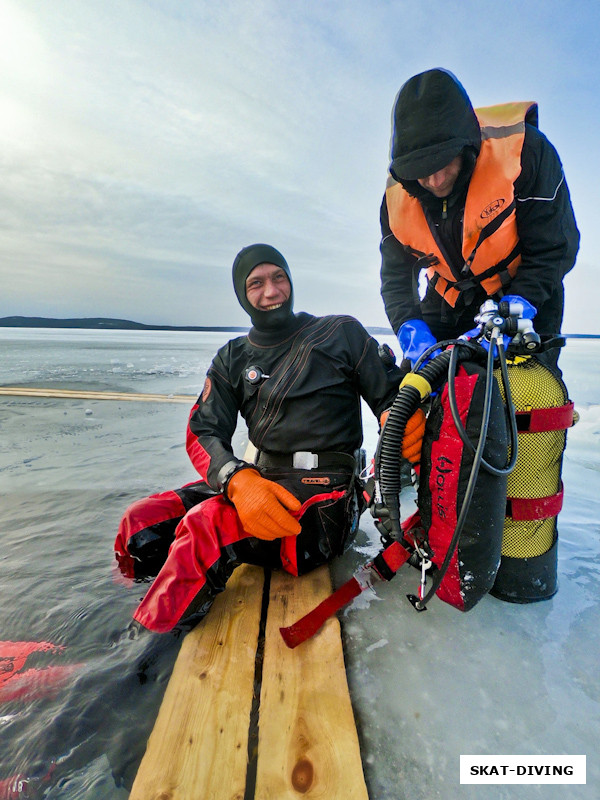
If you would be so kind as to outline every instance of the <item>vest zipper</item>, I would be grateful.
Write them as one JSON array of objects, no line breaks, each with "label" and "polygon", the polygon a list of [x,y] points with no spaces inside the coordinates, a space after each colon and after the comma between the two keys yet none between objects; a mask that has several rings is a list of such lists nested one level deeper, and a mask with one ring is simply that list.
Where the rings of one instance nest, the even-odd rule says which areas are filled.
[{"label": "vest zipper", "polygon": [[442,212],[442,219],[447,219],[447,199],[443,199]]}]

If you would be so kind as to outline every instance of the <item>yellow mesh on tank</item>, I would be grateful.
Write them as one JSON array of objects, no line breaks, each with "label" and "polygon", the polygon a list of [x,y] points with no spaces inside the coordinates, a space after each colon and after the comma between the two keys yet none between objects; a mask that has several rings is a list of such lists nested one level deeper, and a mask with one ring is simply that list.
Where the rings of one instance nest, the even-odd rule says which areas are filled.
[{"label": "yellow mesh on tank", "polygon": [[510,518],[506,518],[503,532],[502,555],[515,558],[523,558],[539,556],[548,551],[554,542],[556,517],[543,520],[514,521]]},{"label": "yellow mesh on tank", "polygon": [[[532,433],[524,432],[518,434],[518,456],[516,466],[507,479],[507,496],[517,498],[539,498],[553,495],[559,491],[560,485],[561,459],[566,440],[566,430]],[[535,408],[549,408],[563,406],[568,400],[565,385],[545,367],[533,359],[529,358],[507,366],[513,404],[516,411],[528,411]],[[549,550],[554,542],[556,519],[516,521],[508,517],[505,521],[502,549],[502,555],[519,558],[532,557],[541,555]],[[503,399],[506,399],[501,380],[500,370],[496,370],[495,374]]]}]

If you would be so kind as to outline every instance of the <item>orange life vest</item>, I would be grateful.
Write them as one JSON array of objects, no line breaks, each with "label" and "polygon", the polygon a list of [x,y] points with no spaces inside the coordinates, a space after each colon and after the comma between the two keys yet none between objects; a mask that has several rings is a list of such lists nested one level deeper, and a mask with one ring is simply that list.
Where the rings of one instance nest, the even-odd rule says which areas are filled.
[{"label": "orange life vest", "polygon": [[450,306],[454,307],[460,293],[481,284],[489,296],[493,295],[515,275],[521,260],[515,210],[514,183],[521,170],[521,154],[525,132],[525,121],[537,120],[537,104],[530,102],[518,102],[483,108],[475,110],[481,129],[482,138],[481,147],[468,188],[464,213],[462,244],[463,266],[449,265],[428,224],[421,203],[409,194],[400,183],[389,177],[386,189],[386,198],[390,227],[395,237],[420,257],[425,257],[428,278]]}]

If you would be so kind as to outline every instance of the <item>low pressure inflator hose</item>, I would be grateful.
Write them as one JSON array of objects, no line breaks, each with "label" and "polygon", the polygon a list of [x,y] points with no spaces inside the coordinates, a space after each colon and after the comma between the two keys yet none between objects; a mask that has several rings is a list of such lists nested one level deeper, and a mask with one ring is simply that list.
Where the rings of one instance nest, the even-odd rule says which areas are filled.
[{"label": "low pressure inflator hose", "polygon": [[[388,511],[391,525],[391,539],[402,539],[399,496],[401,488],[401,455],[402,443],[407,422],[424,400],[444,382],[450,362],[451,353],[448,349],[428,362],[416,372],[409,372],[403,380],[398,393],[390,409],[388,417],[381,433],[375,457],[375,478],[379,485],[382,501]],[[470,349],[464,348],[464,358],[469,358]]]}]

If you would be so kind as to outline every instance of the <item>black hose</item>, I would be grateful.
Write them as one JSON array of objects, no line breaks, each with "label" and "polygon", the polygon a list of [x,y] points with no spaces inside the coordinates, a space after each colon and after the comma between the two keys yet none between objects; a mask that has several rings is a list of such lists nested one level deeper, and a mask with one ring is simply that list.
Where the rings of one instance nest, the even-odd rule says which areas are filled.
[{"label": "black hose", "polygon": [[[486,471],[496,476],[507,475],[515,468],[517,456],[517,435],[516,420],[508,376],[505,353],[501,337],[497,341],[503,386],[506,398],[505,411],[510,432],[510,449],[511,457],[507,464],[501,468],[495,467],[482,458],[481,465]],[[476,453],[476,447],[470,439],[461,421],[456,399],[455,386],[455,381],[458,359],[453,351],[450,361],[448,372],[448,400],[454,423],[458,433],[461,439],[471,453]],[[490,342],[489,351],[494,352],[494,342]],[[488,353],[487,370],[490,371],[490,359]],[[493,375],[493,356],[491,362],[491,369]]]},{"label": "black hose", "polygon": [[383,503],[388,510],[391,527],[390,538],[398,540],[402,537],[400,522],[400,509],[399,496],[401,488],[401,457],[402,443],[407,422],[419,407],[421,398],[418,390],[412,385],[401,387],[390,409],[389,414],[380,436],[375,456],[375,479],[380,487]]},{"label": "black hose", "polygon": [[437,350],[453,345],[459,346],[462,348],[469,347],[472,353],[476,353],[480,349],[478,345],[469,340],[465,340],[453,338],[440,341],[431,346],[425,351],[421,355],[413,367],[413,371],[420,371],[421,365]]},{"label": "black hose", "polygon": [[[375,456],[375,479],[380,488],[383,503],[388,510],[391,527],[390,535],[392,539],[402,539],[399,496],[401,488],[401,457],[402,443],[407,422],[421,404],[421,393],[414,385],[406,384],[401,387],[390,409],[388,417],[380,436]],[[451,351],[445,351],[421,367],[417,374],[427,382],[434,392],[446,378],[451,356]],[[456,348],[462,351],[462,358],[467,358],[469,354],[468,348]],[[432,348],[432,352],[438,348],[439,344]]]},{"label": "black hose", "polygon": [[509,422],[511,455],[510,468],[512,470],[516,464],[518,452],[517,451],[518,433],[514,403],[513,403],[504,346],[502,336],[497,341],[500,360],[500,364],[502,383],[505,395],[505,404],[507,417]]}]

